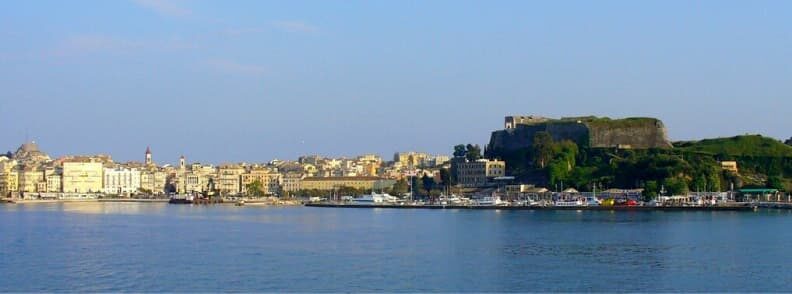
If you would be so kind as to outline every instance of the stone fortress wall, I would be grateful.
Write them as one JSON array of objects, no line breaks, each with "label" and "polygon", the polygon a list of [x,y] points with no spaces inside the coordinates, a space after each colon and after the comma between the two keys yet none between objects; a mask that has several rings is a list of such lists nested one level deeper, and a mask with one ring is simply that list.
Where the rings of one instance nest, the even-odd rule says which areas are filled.
[{"label": "stone fortress wall", "polygon": [[580,145],[595,148],[645,149],[654,148],[672,148],[671,143],[668,138],[665,126],[659,119],[651,118],[633,118],[615,119],[592,117],[574,117],[558,119],[552,119],[535,116],[509,116],[505,118],[504,129],[492,132],[488,149],[493,150],[507,151],[531,147],[536,133],[542,131],[549,133],[555,141],[570,140]]}]

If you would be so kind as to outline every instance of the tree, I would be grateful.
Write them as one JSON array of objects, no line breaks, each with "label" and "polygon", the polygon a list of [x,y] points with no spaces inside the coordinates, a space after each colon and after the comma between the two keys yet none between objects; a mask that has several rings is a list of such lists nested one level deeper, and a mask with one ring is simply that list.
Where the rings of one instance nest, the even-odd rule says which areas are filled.
[{"label": "tree", "polygon": [[482,155],[480,146],[478,145],[467,144],[466,148],[466,152],[465,156],[468,161],[475,161],[482,158]]},{"label": "tree", "polygon": [[665,187],[671,195],[684,195],[689,192],[687,183],[684,179],[678,178],[666,178],[664,182]]},{"label": "tree", "polygon": [[247,196],[248,195],[255,197],[261,197],[265,195],[262,184],[259,180],[255,180],[255,181],[246,185]]},{"label": "tree", "polygon": [[429,195],[434,185],[434,179],[426,174],[425,173],[421,179],[421,180],[423,187],[426,190],[427,194],[428,195]]},{"label": "tree", "polygon": [[450,187],[452,185],[451,180],[451,174],[450,170],[446,168],[442,168],[441,170],[440,168],[440,179],[442,183],[442,185],[446,188]]},{"label": "tree", "polygon": [[532,153],[534,162],[539,168],[544,169],[551,159],[552,157],[552,151],[554,143],[551,135],[547,132],[537,132],[534,136],[532,145],[533,151]]},{"label": "tree", "polygon": [[396,183],[392,186],[391,191],[391,193],[395,195],[401,195],[408,192],[409,190],[409,186],[408,182],[404,179],[400,179],[396,181]]},{"label": "tree", "polygon": [[644,197],[644,201],[651,201],[651,200],[656,198],[658,194],[659,190],[659,186],[657,181],[651,180],[650,181],[646,181],[644,184],[644,191],[643,193]]},{"label": "tree", "polygon": [[414,197],[416,192],[420,192],[423,188],[423,186],[422,182],[420,178],[416,176],[417,177],[412,177],[411,188],[411,192],[414,199]]},{"label": "tree", "polygon": [[786,139],[785,144],[792,146],[792,137],[789,137],[791,138],[787,140]]},{"label": "tree", "polygon": [[456,157],[465,157],[467,152],[464,144],[458,144],[460,145],[455,145],[454,148],[453,156]]},{"label": "tree", "polygon": [[767,188],[776,189],[780,191],[784,191],[784,186],[780,176],[771,176],[769,178],[768,176],[767,185],[766,183]]}]

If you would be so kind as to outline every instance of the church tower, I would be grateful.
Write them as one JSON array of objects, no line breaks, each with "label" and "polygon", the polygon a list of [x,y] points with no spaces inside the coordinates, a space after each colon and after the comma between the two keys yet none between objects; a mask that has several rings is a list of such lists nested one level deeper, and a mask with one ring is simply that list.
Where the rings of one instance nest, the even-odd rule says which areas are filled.
[{"label": "church tower", "polygon": [[183,170],[186,168],[186,160],[184,156],[182,155],[179,160],[179,167],[182,171]]},{"label": "church tower", "polygon": [[152,154],[149,146],[148,145],[145,154],[145,164],[148,165],[152,165]]}]

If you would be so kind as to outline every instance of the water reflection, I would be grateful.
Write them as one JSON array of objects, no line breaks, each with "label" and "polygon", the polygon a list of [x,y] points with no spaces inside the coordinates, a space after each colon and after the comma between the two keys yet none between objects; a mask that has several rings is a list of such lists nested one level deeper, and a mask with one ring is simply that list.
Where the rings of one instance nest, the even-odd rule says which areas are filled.
[{"label": "water reflection", "polygon": [[[386,291],[568,291],[741,291],[790,290],[791,272],[784,270],[790,255],[786,246],[792,239],[790,213],[773,211],[754,213],[716,212],[631,212],[561,211],[392,210],[167,205],[147,203],[68,203],[48,205],[0,206],[0,276],[4,276],[0,291],[133,291],[150,292],[173,291]],[[184,275],[191,279],[173,279]]]}]

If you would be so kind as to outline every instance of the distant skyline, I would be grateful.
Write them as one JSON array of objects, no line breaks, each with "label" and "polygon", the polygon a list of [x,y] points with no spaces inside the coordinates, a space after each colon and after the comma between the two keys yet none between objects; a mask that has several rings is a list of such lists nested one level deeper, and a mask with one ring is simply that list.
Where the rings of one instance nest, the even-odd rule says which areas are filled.
[{"label": "distant skyline", "polygon": [[417,151],[449,155],[453,145],[463,143],[487,144],[490,132],[502,128],[503,116],[529,114],[553,117],[589,115],[614,117],[648,116],[662,119],[674,141],[757,133],[783,140],[792,136],[792,1],[423,1],[209,1],[121,0],[117,1],[7,1],[0,12],[0,125],[2,152],[13,151],[28,138],[52,156],[105,153],[119,161],[142,160],[146,146],[150,146],[158,163],[175,163],[183,153],[191,162],[263,162],[274,158],[291,160],[308,153],[335,156],[375,153],[388,158],[396,151]]}]

